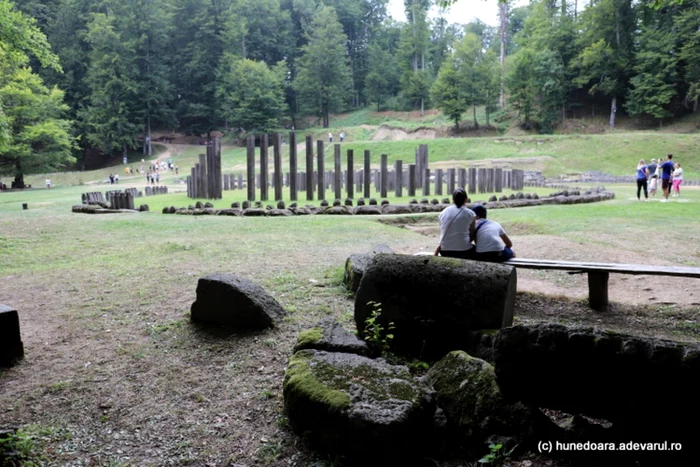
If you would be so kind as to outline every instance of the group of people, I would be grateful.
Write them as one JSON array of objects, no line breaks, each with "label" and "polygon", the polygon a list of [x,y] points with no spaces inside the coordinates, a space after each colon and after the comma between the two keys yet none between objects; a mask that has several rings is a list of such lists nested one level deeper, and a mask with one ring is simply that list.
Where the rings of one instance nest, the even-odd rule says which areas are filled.
[{"label": "group of people", "polygon": [[663,195],[661,202],[667,202],[670,193],[674,197],[680,197],[680,187],[683,181],[683,170],[680,163],[673,163],[673,154],[668,154],[665,161],[653,159],[647,165],[644,159],[640,160],[637,167],[637,199],[641,202],[641,193],[643,190],[645,201],[649,201],[649,195],[656,196],[659,180],[661,180],[661,184]]},{"label": "group of people", "polygon": [[[343,132],[342,131],[339,135],[340,139],[340,142],[344,142],[345,137],[345,133]],[[328,133],[329,143],[332,143],[333,141],[333,134],[330,132]]]},{"label": "group of people", "polygon": [[110,173],[109,176],[109,180],[110,184],[118,184],[119,182],[119,174],[114,174]]},{"label": "group of people", "polygon": [[482,205],[475,205],[470,209],[465,206],[467,199],[466,190],[459,188],[452,194],[453,204],[441,212],[439,219],[441,233],[439,243],[434,253],[435,256],[439,256],[495,262],[503,262],[515,257],[511,241],[500,224],[492,220],[487,219],[487,209]]}]

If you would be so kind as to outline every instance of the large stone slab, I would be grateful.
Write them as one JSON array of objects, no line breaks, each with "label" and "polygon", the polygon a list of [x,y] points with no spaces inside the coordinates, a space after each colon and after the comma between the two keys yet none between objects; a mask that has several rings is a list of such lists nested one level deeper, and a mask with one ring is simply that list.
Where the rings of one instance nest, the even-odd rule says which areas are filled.
[{"label": "large stone slab", "polygon": [[494,341],[494,365],[499,385],[506,397],[539,406],[611,421],[614,427],[623,427],[626,435],[636,440],[666,440],[687,438],[691,432],[687,430],[688,422],[700,418],[700,403],[698,399],[700,367],[700,346],[602,331],[589,328],[568,327],[554,324],[529,325],[501,329]]},{"label": "large stone slab", "polygon": [[304,331],[300,333],[297,339],[297,343],[294,348],[294,352],[306,349],[325,350],[323,351],[350,353],[366,356],[369,356],[369,348],[366,342],[365,342],[349,332],[339,323],[330,317],[320,321],[312,328]]},{"label": "large stone slab", "polygon": [[465,336],[471,331],[499,328],[512,325],[516,285],[516,273],[514,268],[505,265],[440,257],[404,255],[377,255],[365,271],[356,295],[355,308],[355,320],[359,333],[363,335],[366,319],[371,316],[374,306],[370,302],[378,303],[381,310],[380,323],[386,328],[389,321],[395,324],[394,337],[391,342],[393,349],[418,356],[431,355],[439,358],[451,350],[461,350],[469,348]]},{"label": "large stone slab", "polygon": [[493,366],[483,360],[473,357],[462,351],[454,351],[449,353],[429,370],[427,378],[436,392],[438,406],[444,411],[454,444],[464,444],[463,448],[482,452],[490,441],[508,439],[510,447],[530,441],[539,436],[542,439],[551,439],[557,428],[538,408],[518,402],[508,402],[503,396],[497,383]]},{"label": "large stone slab", "polygon": [[292,427],[312,448],[323,452],[338,453],[356,459],[364,459],[364,465],[403,465],[414,456],[419,456],[428,447],[425,438],[431,433],[435,408],[433,392],[424,381],[414,379],[406,366],[389,365],[382,360],[373,360],[359,355],[303,349],[292,356],[286,371],[283,390],[285,406]]},{"label": "large stone slab", "polygon": [[215,273],[199,279],[197,290],[197,297],[191,308],[191,321],[196,322],[229,325],[242,330],[257,330],[272,327],[283,318],[286,313],[279,303],[260,286],[245,278],[226,273]]},{"label": "large stone slab", "polygon": [[23,357],[24,353],[23,343],[21,339],[19,318],[17,310],[6,305],[0,304],[0,367],[6,367],[10,366]]},{"label": "large stone slab", "polygon": [[384,244],[379,244],[374,247],[372,252],[367,254],[353,254],[346,260],[344,278],[344,283],[349,290],[356,293],[364,272],[370,264],[374,256],[378,254],[394,254],[393,250],[388,246]]}]

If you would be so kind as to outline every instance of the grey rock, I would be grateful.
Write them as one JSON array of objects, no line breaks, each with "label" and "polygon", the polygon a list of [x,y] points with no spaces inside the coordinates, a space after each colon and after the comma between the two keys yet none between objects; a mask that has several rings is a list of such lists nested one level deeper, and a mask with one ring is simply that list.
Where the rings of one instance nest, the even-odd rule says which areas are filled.
[{"label": "grey rock", "polygon": [[293,216],[294,214],[291,210],[285,209],[273,209],[268,211],[267,215],[272,217]]},{"label": "grey rock", "polygon": [[439,200],[436,198],[435,198],[431,200],[431,204],[436,205],[440,204]]},{"label": "grey rock", "polygon": [[429,204],[429,199],[427,198],[422,198],[420,202],[422,204]]},{"label": "grey rock", "polygon": [[357,201],[357,206],[363,206],[365,205],[365,201],[364,198],[359,198]]},{"label": "grey rock", "polygon": [[321,201],[320,204],[321,207],[327,207],[329,206],[328,201],[324,199],[324,200]]},{"label": "grey rock", "polygon": [[339,206],[328,207],[328,208],[322,211],[318,212],[318,214],[333,215],[352,215],[353,213],[347,206],[343,206],[339,205]]},{"label": "grey rock", "polygon": [[214,207],[212,203],[211,202],[207,202],[204,204],[204,208],[212,208]]},{"label": "grey rock", "polygon": [[369,356],[369,348],[366,342],[365,342],[349,332],[339,323],[332,318],[327,318],[320,321],[312,328],[300,333],[295,346],[293,352],[306,349],[311,349],[335,352],[351,353],[365,356]]},{"label": "grey rock", "polygon": [[410,214],[412,211],[409,205],[387,205],[386,206],[382,206],[381,211],[382,214]]},{"label": "grey rock", "polygon": [[395,325],[394,337],[390,344],[395,350],[415,355],[442,356],[451,350],[465,349],[464,335],[470,331],[497,329],[512,325],[516,286],[516,273],[514,268],[506,265],[432,256],[394,255],[381,254],[376,256],[364,272],[355,300],[355,322],[361,335],[364,331],[366,320],[374,309],[368,302],[381,303],[383,325],[393,321]]},{"label": "grey rock", "polygon": [[259,330],[272,327],[283,318],[286,313],[279,303],[260,286],[245,278],[226,273],[217,273],[200,278],[197,287],[197,297],[191,308],[191,320],[195,322],[228,325],[241,330]]},{"label": "grey rock", "polygon": [[218,215],[231,216],[241,216],[242,214],[242,210],[238,208],[225,208],[227,209],[222,209],[218,211]]},{"label": "grey rock", "polygon": [[267,211],[263,209],[259,208],[249,208],[243,210],[242,213],[243,216],[254,216],[258,217],[261,216],[265,216],[267,215]]},{"label": "grey rock", "polygon": [[449,198],[443,198],[442,200],[442,204],[446,204],[447,205],[451,204],[451,202]]},{"label": "grey rock", "polygon": [[245,209],[249,209],[250,207],[251,206],[249,201],[243,201],[241,204],[241,208],[245,210]]},{"label": "grey rock", "polygon": [[352,354],[302,349],[291,357],[285,375],[283,386],[284,404],[293,430],[304,437],[311,449],[341,454],[367,465],[367,458],[377,465],[404,465],[412,459],[422,456],[427,447],[424,439],[431,432],[435,407],[433,392],[425,382],[413,378],[405,366],[390,365],[383,361]]},{"label": "grey rock", "polygon": [[498,200],[497,196],[493,195],[489,198],[488,202],[489,201],[490,202],[494,202],[498,201]]},{"label": "grey rock", "polygon": [[142,212],[146,212],[149,211],[149,206],[146,204],[141,204],[139,207],[138,211]]},{"label": "grey rock", "polygon": [[8,367],[24,357],[24,353],[23,343],[21,339],[19,316],[17,310],[6,305],[0,304],[0,367]]},{"label": "grey rock", "polygon": [[354,210],[354,214],[361,215],[378,215],[382,214],[382,209],[376,206],[372,206],[360,205],[358,201],[358,206]]},{"label": "grey rock", "polygon": [[346,198],[344,204],[351,207],[353,206],[353,200],[350,198]]},{"label": "grey rock", "polygon": [[231,208],[235,208],[234,209],[242,207],[240,206],[242,205],[238,202],[234,202],[231,204]]},{"label": "grey rock", "polygon": [[198,209],[202,209],[204,206],[202,202],[201,201],[197,201],[195,204],[195,208]]},{"label": "grey rock", "polygon": [[277,203],[277,209],[278,209],[282,210],[286,208],[285,202],[282,200],[278,200]]},{"label": "grey rock", "polygon": [[333,207],[340,206],[342,205],[341,200],[336,198],[333,202]]},{"label": "grey rock", "polygon": [[382,205],[380,206],[384,206],[389,205],[389,201],[385,199],[383,200],[382,200],[380,204]]},{"label": "grey rock", "polygon": [[377,205],[377,200],[374,198],[370,198],[369,203],[369,205]]}]

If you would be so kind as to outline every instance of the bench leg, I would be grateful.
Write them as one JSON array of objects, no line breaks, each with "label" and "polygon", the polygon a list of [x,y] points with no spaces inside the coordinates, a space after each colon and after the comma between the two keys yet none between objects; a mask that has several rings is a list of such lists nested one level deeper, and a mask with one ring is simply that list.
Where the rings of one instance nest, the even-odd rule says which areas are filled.
[{"label": "bench leg", "polygon": [[591,308],[597,311],[603,311],[607,310],[608,304],[608,286],[609,272],[588,272],[589,298],[589,304]]}]

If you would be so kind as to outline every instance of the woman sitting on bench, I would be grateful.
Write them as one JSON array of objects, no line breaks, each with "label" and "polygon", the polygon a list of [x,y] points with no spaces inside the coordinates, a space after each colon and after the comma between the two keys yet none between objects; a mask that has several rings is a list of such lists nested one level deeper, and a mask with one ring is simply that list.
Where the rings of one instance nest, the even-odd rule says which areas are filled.
[{"label": "woman sitting on bench", "polygon": [[476,205],[472,209],[476,216],[474,239],[476,250],[476,260],[495,262],[503,262],[515,257],[515,254],[512,250],[512,243],[500,224],[491,220],[487,220],[487,209],[481,205]]}]

